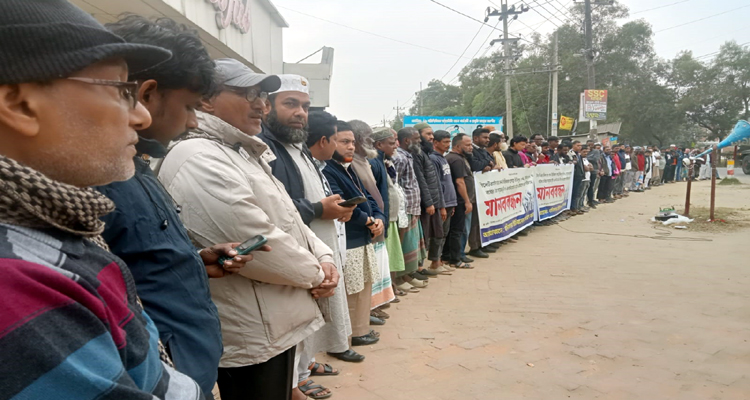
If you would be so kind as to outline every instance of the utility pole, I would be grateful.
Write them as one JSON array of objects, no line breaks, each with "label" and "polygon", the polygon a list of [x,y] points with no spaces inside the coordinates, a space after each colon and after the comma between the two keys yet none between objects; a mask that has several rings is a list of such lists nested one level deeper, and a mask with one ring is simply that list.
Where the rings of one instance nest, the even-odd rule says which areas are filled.
[{"label": "utility pole", "polygon": [[396,112],[396,120],[400,120],[402,123],[403,126],[403,121],[401,117],[401,110],[405,109],[404,108],[399,106],[398,100],[395,108],[394,109]]},{"label": "utility pole", "polygon": [[506,125],[509,139],[514,137],[513,130],[512,107],[512,99],[511,76],[506,73],[510,70],[511,57],[510,50],[510,46],[508,42],[508,11],[507,0],[504,0],[502,4],[503,34],[503,42],[505,61],[505,68],[506,72],[505,81],[506,107],[506,116],[507,120]]},{"label": "utility pole", "polygon": [[[592,13],[591,0],[585,0],[584,6],[585,12],[585,35],[586,43],[585,56],[586,60],[588,81],[587,86],[589,90],[596,90],[594,59],[593,38],[592,22],[591,13]],[[597,121],[593,119],[590,119],[590,127],[589,138],[596,141],[597,139]]]},{"label": "utility pole", "polygon": [[419,115],[423,116],[423,93],[422,82],[420,82],[419,102]]},{"label": "utility pole", "polygon": [[503,38],[491,41],[490,46],[499,41],[503,43],[504,51],[505,92],[506,98],[506,107],[505,124],[508,137],[513,138],[512,104],[511,73],[511,62],[515,57],[511,55],[511,49],[510,44],[518,42],[519,38],[509,38],[508,25],[510,15],[515,19],[518,15],[529,10],[529,8],[522,5],[518,12],[515,6],[508,7],[508,0],[503,0],[501,6],[501,11],[499,12],[495,9],[488,7],[486,12],[485,23],[493,16],[499,16],[503,23]]},{"label": "utility pole", "polygon": [[558,130],[558,62],[558,33],[559,32],[555,31],[554,38],[554,52],[552,70],[553,68],[552,77],[552,88],[553,92],[552,97],[552,115],[551,132],[551,136],[557,136]]}]

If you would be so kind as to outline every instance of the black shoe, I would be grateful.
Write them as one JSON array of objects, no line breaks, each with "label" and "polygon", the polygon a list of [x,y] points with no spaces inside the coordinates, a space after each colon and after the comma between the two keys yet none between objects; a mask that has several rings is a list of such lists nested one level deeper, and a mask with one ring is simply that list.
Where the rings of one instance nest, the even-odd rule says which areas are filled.
[{"label": "black shoe", "polygon": [[475,260],[465,256],[463,256],[462,258],[461,256],[461,261],[465,263],[471,263],[475,262]]},{"label": "black shoe", "polygon": [[416,271],[419,273],[424,276],[431,277],[440,275],[438,274],[440,273],[431,270],[428,266],[427,268],[423,268],[422,270]]},{"label": "black shoe", "polygon": [[375,326],[385,325],[386,321],[377,317],[371,315],[370,318],[370,325],[377,325]]},{"label": "black shoe", "polygon": [[468,253],[470,255],[477,258],[489,258],[489,255],[481,250],[482,249],[475,249],[477,250],[473,250]]},{"label": "black shoe", "polygon": [[342,361],[348,362],[352,362],[356,363],[364,361],[365,358],[366,357],[350,349],[346,351],[341,353],[337,353],[327,352],[329,356],[336,358]]},{"label": "black shoe", "polygon": [[426,281],[430,278],[427,276],[422,274],[418,271],[410,274],[408,275],[412,277],[412,278],[417,279],[421,281]]},{"label": "black shoe", "polygon": [[352,336],[352,346],[364,346],[374,344],[378,342],[379,338],[374,336],[371,334],[367,334],[367,335],[356,337]]},{"label": "black shoe", "polygon": [[501,246],[501,242],[496,242],[488,245],[488,247],[491,247],[495,249],[499,249]]},{"label": "black shoe", "polygon": [[486,253],[496,253],[497,251],[497,249],[489,246],[487,246],[480,249]]}]

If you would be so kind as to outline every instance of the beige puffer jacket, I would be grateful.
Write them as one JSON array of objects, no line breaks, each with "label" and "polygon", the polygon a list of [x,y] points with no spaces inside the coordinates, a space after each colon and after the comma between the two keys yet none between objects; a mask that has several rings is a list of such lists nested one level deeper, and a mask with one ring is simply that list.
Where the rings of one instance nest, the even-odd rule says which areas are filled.
[{"label": "beige puffer jacket", "polygon": [[210,280],[211,293],[220,315],[224,349],[220,367],[230,368],[262,363],[294,346],[323,326],[324,322],[320,311],[309,290],[319,285],[325,277],[320,262],[333,262],[332,251],[305,225],[281,182],[273,177],[268,161],[274,157],[262,140],[247,135],[212,115],[199,113],[199,129],[175,145],[160,165],[158,176],[176,202],[182,206],[181,218],[193,239],[202,246],[230,242],[241,242],[260,234],[267,237],[272,252],[253,252],[254,260],[246,265],[239,274]]}]

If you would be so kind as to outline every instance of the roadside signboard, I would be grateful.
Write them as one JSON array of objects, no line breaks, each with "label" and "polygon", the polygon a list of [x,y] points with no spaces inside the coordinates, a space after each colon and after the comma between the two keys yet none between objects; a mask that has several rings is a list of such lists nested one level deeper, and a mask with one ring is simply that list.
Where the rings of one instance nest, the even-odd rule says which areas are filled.
[{"label": "roadside signboard", "polygon": [[585,90],[583,98],[583,113],[586,118],[590,120],[606,120],[607,112],[607,99],[608,95],[607,90]]}]

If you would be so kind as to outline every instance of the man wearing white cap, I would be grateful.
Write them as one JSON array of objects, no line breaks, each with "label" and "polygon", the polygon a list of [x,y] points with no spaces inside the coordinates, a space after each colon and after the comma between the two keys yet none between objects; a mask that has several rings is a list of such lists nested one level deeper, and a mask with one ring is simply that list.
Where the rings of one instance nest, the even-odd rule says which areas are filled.
[{"label": "man wearing white cap", "polygon": [[[311,103],[309,93],[309,83],[307,79],[298,75],[279,75],[282,84],[279,89],[269,95],[268,100],[271,105],[270,112],[266,117],[263,132],[257,136],[267,144],[277,159],[270,162],[274,176],[282,182],[302,217],[305,224],[309,225],[315,219],[347,221],[351,216],[352,208],[337,206],[342,200],[339,195],[328,196],[317,202],[311,202],[306,198],[304,186],[299,184],[302,179],[300,167],[295,163],[302,153],[306,153],[305,141],[308,135],[306,130],[308,121],[308,114]],[[303,158],[312,162],[308,155]]]},{"label": "man wearing white cap", "polygon": [[[336,221],[347,222],[351,217],[354,208],[338,206],[343,200],[340,195],[332,193],[320,171],[313,160],[305,143],[308,137],[308,122],[310,102],[308,79],[298,75],[280,75],[281,85],[279,89],[268,96],[271,107],[262,131],[258,137],[266,143],[277,159],[270,162],[273,175],[281,181],[304,221],[320,239],[334,250],[338,241]],[[329,300],[328,311],[332,319],[324,328],[298,345],[296,362],[298,375],[295,382],[306,395],[321,397],[331,393],[328,389],[315,385],[308,379],[310,375],[334,375],[340,372],[328,364],[316,364],[314,354],[319,351],[327,351],[342,355],[348,361],[361,361],[365,358],[349,348],[348,336],[351,332],[346,294],[342,285]],[[335,256],[336,266],[341,273],[342,259]],[[303,398],[298,392],[295,397]]]}]

